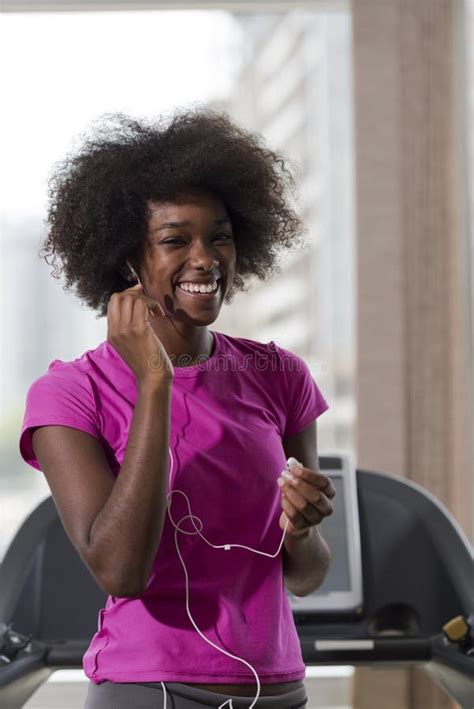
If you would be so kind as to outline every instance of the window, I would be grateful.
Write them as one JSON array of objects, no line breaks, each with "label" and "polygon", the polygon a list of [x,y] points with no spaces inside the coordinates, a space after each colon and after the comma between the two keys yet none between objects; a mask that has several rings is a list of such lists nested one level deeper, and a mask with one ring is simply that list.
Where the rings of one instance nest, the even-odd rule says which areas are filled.
[{"label": "window", "polygon": [[[296,169],[301,211],[308,229],[309,248],[288,258],[282,265],[282,274],[266,284],[256,281],[249,293],[237,295],[231,306],[224,306],[215,327],[230,334],[277,343],[303,356],[331,406],[331,416],[323,417],[318,427],[318,447],[353,452],[354,403],[353,222],[352,189],[351,23],[348,10],[328,13],[295,9],[280,12],[174,11],[40,12],[3,14],[2,64],[10,69],[2,77],[3,86],[1,186],[4,204],[1,216],[2,260],[2,375],[3,402],[0,435],[1,460],[0,493],[4,502],[0,538],[0,560],[20,523],[50,492],[44,477],[22,461],[17,448],[27,389],[53,359],[72,360],[106,339],[106,318],[97,319],[52,277],[50,267],[36,255],[46,235],[47,182],[56,163],[81,144],[81,135],[101,113],[118,111],[146,118],[198,101],[225,110],[249,129],[261,132],[270,145],[286,154]],[[281,283],[298,284],[286,299]]]}]

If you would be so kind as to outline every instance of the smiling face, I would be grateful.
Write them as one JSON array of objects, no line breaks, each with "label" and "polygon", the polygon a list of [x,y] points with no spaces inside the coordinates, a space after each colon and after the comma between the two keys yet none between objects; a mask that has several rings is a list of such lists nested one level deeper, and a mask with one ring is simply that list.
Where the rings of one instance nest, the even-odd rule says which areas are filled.
[{"label": "smiling face", "polygon": [[[235,272],[236,252],[231,221],[224,205],[216,195],[208,192],[194,192],[184,195],[174,202],[149,202],[149,215],[147,241],[140,276],[147,295],[158,300],[169,316],[188,324],[204,326],[214,322],[218,316],[225,295],[231,288]],[[217,279],[217,289],[210,294],[186,292],[182,287],[183,283],[204,282],[213,284]]]}]

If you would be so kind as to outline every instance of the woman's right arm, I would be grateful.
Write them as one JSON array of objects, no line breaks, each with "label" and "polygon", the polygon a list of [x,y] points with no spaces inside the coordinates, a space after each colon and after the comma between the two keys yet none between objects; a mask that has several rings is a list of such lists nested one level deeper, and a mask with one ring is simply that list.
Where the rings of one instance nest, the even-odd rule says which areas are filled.
[{"label": "woman's right arm", "polygon": [[100,441],[85,432],[63,425],[47,425],[37,428],[32,434],[32,446],[50,487],[57,510],[67,534],[99,585],[106,593],[118,597],[139,595],[145,588],[154,559],[159,547],[167,505],[171,401],[173,381],[173,368],[165,350],[150,324],[147,305],[155,307],[154,317],[164,317],[163,311],[141,292],[141,288],[133,287],[119,294],[113,294],[108,307],[108,339],[135,373],[137,386],[137,399],[130,426],[125,454],[117,479],[113,476]]},{"label": "woman's right arm", "polygon": [[145,588],[152,564],[159,547],[166,511],[168,485],[170,414],[172,382],[165,382],[161,385],[140,388],[131,423],[125,456],[116,480],[113,475],[100,442],[85,432],[65,426],[41,426],[32,433],[32,444],[36,457],[47,480],[59,515],[67,535],[103,591],[113,596],[124,597],[139,595]]},{"label": "woman's right arm", "polygon": [[133,416],[123,463],[111,494],[93,522],[88,542],[88,553],[92,564],[97,568],[102,568],[112,587],[121,592],[112,595],[137,595],[145,589],[152,564],[159,547],[166,512],[169,464],[170,418],[172,383],[165,381],[159,386],[139,389],[137,401]]}]

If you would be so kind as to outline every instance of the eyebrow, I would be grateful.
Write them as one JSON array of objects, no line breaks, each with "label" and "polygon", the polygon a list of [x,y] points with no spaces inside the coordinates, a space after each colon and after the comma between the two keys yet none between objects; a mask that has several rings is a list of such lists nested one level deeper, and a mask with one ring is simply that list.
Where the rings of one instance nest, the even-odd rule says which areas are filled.
[{"label": "eyebrow", "polygon": [[[179,222],[175,221],[170,221],[172,222],[167,222],[156,228],[151,231],[153,232],[161,230],[168,228],[174,228],[178,227],[187,226],[192,223],[188,221],[183,221]],[[224,218],[218,219],[213,222],[217,225],[229,223],[227,224],[231,224],[230,218],[226,217]]]}]

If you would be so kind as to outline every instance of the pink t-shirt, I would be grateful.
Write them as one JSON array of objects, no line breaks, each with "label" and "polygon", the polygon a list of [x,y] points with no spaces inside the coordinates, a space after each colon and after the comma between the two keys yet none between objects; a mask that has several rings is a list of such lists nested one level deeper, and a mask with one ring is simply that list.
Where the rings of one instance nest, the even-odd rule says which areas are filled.
[{"label": "pink t-shirt", "polygon": [[[202,634],[220,648],[251,663],[263,684],[292,681],[305,678],[305,666],[282,571],[282,552],[272,558],[240,548],[214,549],[212,545],[238,544],[275,555],[284,532],[279,525],[282,499],[277,479],[287,462],[281,439],[300,432],[329,407],[302,358],[274,344],[234,337],[213,330],[215,349],[210,359],[192,366],[175,367],[172,394],[170,438],[173,465],[169,489],[186,492],[196,527],[210,544],[206,543],[197,533],[189,517],[180,524],[189,534],[177,533],[178,545],[188,573],[190,613]],[[186,612],[185,574],[174,543],[175,529],[166,513],[162,536],[144,593],[132,598],[109,597],[98,615],[98,627],[83,658],[84,674],[97,684],[107,680],[115,682],[253,683],[255,678],[248,666],[209,645],[194,628]],[[101,441],[114,475],[119,474],[137,395],[135,374],[107,340],[73,361],[52,360],[46,373],[34,381],[28,390],[19,446],[23,460],[40,470],[31,445],[32,428],[42,425],[64,425],[83,430]],[[171,497],[171,513],[175,524],[189,513],[185,497],[175,492]]]}]

